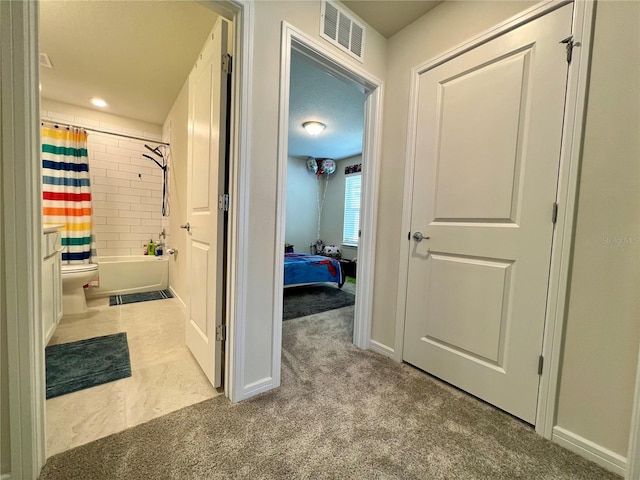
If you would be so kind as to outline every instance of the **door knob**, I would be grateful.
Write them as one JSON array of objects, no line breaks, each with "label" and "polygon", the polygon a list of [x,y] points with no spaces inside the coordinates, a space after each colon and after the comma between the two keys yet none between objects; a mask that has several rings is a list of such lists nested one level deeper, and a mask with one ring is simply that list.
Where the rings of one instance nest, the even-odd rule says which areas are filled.
[{"label": "door knob", "polygon": [[180,228],[186,229],[188,233],[189,231],[190,233],[190,225],[191,224],[187,223],[184,225],[180,225]]},{"label": "door knob", "polygon": [[427,240],[431,238],[427,236],[424,236],[421,232],[417,231],[413,234],[414,241],[415,239],[418,243],[419,242],[423,240]]}]

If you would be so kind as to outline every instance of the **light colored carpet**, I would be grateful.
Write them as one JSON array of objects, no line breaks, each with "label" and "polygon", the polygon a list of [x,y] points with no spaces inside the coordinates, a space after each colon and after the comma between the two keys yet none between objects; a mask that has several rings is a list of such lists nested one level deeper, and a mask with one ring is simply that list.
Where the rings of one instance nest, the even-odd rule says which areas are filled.
[{"label": "light colored carpet", "polygon": [[42,480],[65,479],[287,479],[291,478],[360,479],[615,479],[619,477],[541,438],[527,425],[407,365],[397,363],[371,352],[359,350],[349,343],[353,306],[285,322],[283,328],[283,363],[281,388],[234,406],[222,397],[215,398],[50,458],[40,476]]}]

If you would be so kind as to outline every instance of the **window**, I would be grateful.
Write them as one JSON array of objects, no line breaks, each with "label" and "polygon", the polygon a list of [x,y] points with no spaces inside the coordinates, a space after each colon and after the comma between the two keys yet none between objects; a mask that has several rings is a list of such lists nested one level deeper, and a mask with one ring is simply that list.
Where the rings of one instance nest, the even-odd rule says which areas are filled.
[{"label": "window", "polygon": [[344,211],[343,242],[344,245],[357,246],[359,238],[360,213],[361,193],[361,174],[354,174],[345,177],[345,206]]}]

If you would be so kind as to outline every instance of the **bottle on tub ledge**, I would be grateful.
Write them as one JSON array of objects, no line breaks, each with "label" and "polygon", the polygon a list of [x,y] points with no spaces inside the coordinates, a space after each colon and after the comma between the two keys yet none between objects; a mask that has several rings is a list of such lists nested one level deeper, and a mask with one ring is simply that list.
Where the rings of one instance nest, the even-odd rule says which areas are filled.
[{"label": "bottle on tub ledge", "polygon": [[154,254],[155,256],[155,245],[152,239],[151,239],[149,243],[147,245],[147,255],[153,256]]}]

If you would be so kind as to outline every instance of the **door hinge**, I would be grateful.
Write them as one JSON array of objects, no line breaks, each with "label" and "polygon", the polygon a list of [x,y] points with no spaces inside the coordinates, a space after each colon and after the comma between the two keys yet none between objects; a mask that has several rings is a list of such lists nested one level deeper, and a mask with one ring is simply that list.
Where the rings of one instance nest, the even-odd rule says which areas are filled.
[{"label": "door hinge", "polygon": [[572,52],[574,47],[578,47],[581,45],[580,42],[575,42],[573,36],[570,36],[560,41],[559,43],[567,45],[566,46],[566,55],[567,63],[571,65],[572,57]]},{"label": "door hinge", "polygon": [[558,203],[554,203],[552,209],[552,223],[556,225],[558,213]]},{"label": "door hinge", "polygon": [[222,57],[222,70],[223,72],[228,74],[232,73],[232,56],[228,54],[224,54]]},{"label": "door hinge", "polygon": [[539,357],[538,366],[538,375],[542,375],[543,369],[544,358],[541,354]]},{"label": "door hinge", "polygon": [[361,235],[362,233],[360,229],[358,232],[358,238],[361,238]]},{"label": "door hinge", "polygon": [[220,211],[229,211],[229,206],[230,202],[229,195],[227,194],[220,194],[219,197],[219,202],[218,207]]},{"label": "door hinge", "polygon": [[220,325],[216,326],[216,341],[226,341],[226,325]]}]

